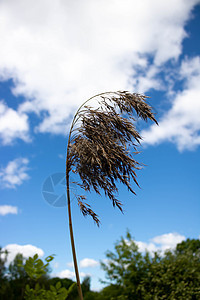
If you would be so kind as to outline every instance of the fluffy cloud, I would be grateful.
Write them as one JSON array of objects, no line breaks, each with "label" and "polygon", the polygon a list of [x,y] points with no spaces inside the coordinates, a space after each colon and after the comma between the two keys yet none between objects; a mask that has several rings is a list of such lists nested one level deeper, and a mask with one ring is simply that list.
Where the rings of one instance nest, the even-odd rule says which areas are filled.
[{"label": "fluffy cloud", "polygon": [[88,258],[84,258],[84,259],[80,261],[80,267],[83,268],[91,267],[95,267],[99,265],[99,262],[93,259]]},{"label": "fluffy cloud", "polygon": [[143,253],[143,252],[147,251],[151,253],[152,253],[158,250],[155,244],[150,242],[151,243],[147,243],[140,241],[136,241],[135,243],[137,244],[139,251]]},{"label": "fluffy cloud", "polygon": [[181,241],[185,240],[185,236],[181,235],[177,233],[170,233],[166,234],[162,234],[164,235],[154,237],[151,241],[156,244],[161,246],[159,246],[162,250],[171,249],[175,248],[177,244],[183,242]]},{"label": "fluffy cloud", "polygon": [[4,205],[0,205],[0,215],[3,216],[7,215],[8,214],[18,214],[18,208],[16,206]]},{"label": "fluffy cloud", "polygon": [[71,271],[67,269],[66,269],[62,271],[57,273],[56,276],[60,278],[74,278],[75,276],[75,272]]},{"label": "fluffy cloud", "polygon": [[[63,278],[69,278],[71,279],[75,277],[75,272],[71,271],[67,269],[63,270],[62,271],[55,274],[56,277]],[[80,277],[84,278],[85,277],[88,275],[90,275],[83,272],[80,272]]]},{"label": "fluffy cloud", "polygon": [[0,138],[2,142],[4,145],[12,143],[13,139],[19,138],[27,142],[31,140],[30,139],[28,133],[29,130],[28,117],[26,114],[16,111],[11,108],[8,107],[4,101],[0,101]]},{"label": "fluffy cloud", "polygon": [[136,243],[138,246],[140,252],[145,252],[146,250],[151,253],[155,252],[156,251],[161,251],[161,253],[162,253],[168,249],[174,249],[178,243],[179,243],[185,240],[185,236],[181,235],[177,233],[167,233],[169,234],[165,234],[158,236],[157,236],[151,239],[149,243],[142,242],[140,241],[136,241]]},{"label": "fluffy cloud", "polygon": [[37,253],[39,257],[41,257],[45,254],[44,253],[42,249],[35,246],[29,244],[27,245],[9,244],[3,248],[2,247],[2,251],[3,251],[7,250],[8,252],[7,262],[8,264],[13,261],[15,257],[18,253],[22,254],[25,258],[28,258],[30,255],[31,257]]},{"label": "fluffy cloud", "polygon": [[1,181],[2,187],[11,188],[15,188],[17,185],[21,185],[25,179],[26,180],[30,178],[29,177],[27,173],[28,168],[27,166],[29,162],[30,161],[26,158],[17,158],[16,160],[10,161],[6,167],[1,169],[0,174]]},{"label": "fluffy cloud", "polygon": [[159,122],[159,127],[153,125],[147,130],[142,132],[142,135],[146,144],[150,144],[152,145],[160,143],[164,141],[169,141],[175,143],[180,151],[187,149],[192,150],[196,148],[200,143],[200,138],[199,134],[200,128],[200,84],[199,86],[200,78],[200,57],[195,57],[191,59],[187,59],[183,62],[178,75],[184,82],[184,90],[172,96],[174,98],[172,102],[172,106],[170,110],[163,116]]},{"label": "fluffy cloud", "polygon": [[[93,259],[89,258],[85,258],[81,260],[80,263],[80,268],[82,268],[95,267],[99,265],[99,262]],[[68,264],[67,262],[68,267],[73,268],[74,266],[73,262],[69,262]]]},{"label": "fluffy cloud", "polygon": [[26,97],[26,101],[19,106],[18,111],[13,111],[23,123],[18,131],[13,131],[8,141],[3,137],[5,142],[9,142],[16,136],[27,140],[28,123],[27,115],[31,112],[37,113],[40,122],[37,128],[39,132],[65,133],[72,114],[79,105],[90,96],[102,91],[120,89],[137,90],[144,92],[150,88],[160,89],[162,85],[158,78],[158,74],[164,63],[171,59],[176,60],[182,52],[181,44],[186,35],[184,28],[185,23],[191,16],[192,9],[200,0],[171,0],[167,1],[153,0],[136,1],[131,0],[99,1],[95,0],[77,1],[60,1],[52,0],[50,6],[48,1],[44,0],[29,1],[25,0],[16,1],[12,0],[8,1],[4,0],[0,2],[0,17],[1,21],[0,34],[1,43],[0,52],[0,77],[3,81],[13,77],[14,83],[13,93],[17,96],[22,95]]}]

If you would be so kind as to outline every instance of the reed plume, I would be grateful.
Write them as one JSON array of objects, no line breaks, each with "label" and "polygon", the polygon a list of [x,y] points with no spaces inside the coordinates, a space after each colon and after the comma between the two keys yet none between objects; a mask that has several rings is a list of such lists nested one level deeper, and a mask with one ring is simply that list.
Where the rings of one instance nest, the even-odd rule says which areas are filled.
[{"label": "reed plume", "polygon": [[[122,212],[122,204],[116,197],[118,190],[117,183],[119,182],[125,185],[131,193],[136,194],[131,183],[133,182],[138,186],[136,171],[141,168],[141,164],[135,160],[135,154],[139,153],[136,148],[140,145],[141,137],[134,124],[137,116],[145,121],[149,119],[157,123],[151,107],[146,101],[148,97],[138,94],[125,91],[118,91],[99,94],[89,99],[79,108],[74,117],[69,135],[67,151],[66,168],[67,193],[68,199],[68,207],[70,231],[76,276],[80,299],[83,299],[78,272],[71,219],[69,180],[69,174],[71,171],[79,175],[80,181],[76,183],[86,192],[93,190],[99,195],[102,189],[107,197],[112,201],[113,206],[118,207]],[[99,227],[100,220],[97,215],[86,201],[86,195],[76,195],[79,207],[84,216],[90,215]],[[97,102],[94,108],[87,103],[96,97]]]}]

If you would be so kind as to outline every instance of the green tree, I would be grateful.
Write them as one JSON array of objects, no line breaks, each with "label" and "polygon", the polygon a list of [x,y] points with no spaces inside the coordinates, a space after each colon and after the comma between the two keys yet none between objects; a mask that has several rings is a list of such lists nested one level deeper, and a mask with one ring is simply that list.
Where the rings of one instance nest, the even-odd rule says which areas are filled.
[{"label": "green tree", "polygon": [[25,259],[24,260],[22,253],[21,255],[20,253],[16,255],[13,261],[9,264],[8,271],[8,275],[11,280],[15,280],[20,278],[27,277],[27,275],[24,269],[23,263]]},{"label": "green tree", "polygon": [[5,278],[6,268],[5,264],[7,260],[8,252],[7,250],[2,250],[1,246],[0,249],[0,280],[3,280]]},{"label": "green tree", "polygon": [[[199,240],[192,240],[188,239],[187,241],[177,245],[176,250],[166,251],[163,257],[161,256],[157,256],[157,259],[152,260],[152,264],[151,266],[149,275],[151,279],[151,286],[149,283],[149,279],[147,276],[142,283],[146,289],[146,298],[143,299],[151,299],[151,294],[156,295],[158,299],[176,299],[180,300],[187,299],[200,299],[200,245]],[[199,246],[194,248],[194,245]],[[181,247],[183,249],[180,251]]]},{"label": "green tree", "polygon": [[[71,171],[79,175],[80,181],[79,185],[85,191],[93,190],[100,195],[101,188],[107,197],[111,199],[113,206],[117,206],[122,212],[122,203],[115,197],[118,190],[116,182],[120,182],[127,186],[128,190],[135,194],[131,184],[132,179],[137,185],[136,170],[140,169],[140,165],[133,157],[130,152],[130,146],[132,145],[136,155],[137,151],[137,146],[140,142],[141,138],[133,123],[135,121],[133,114],[145,120],[150,119],[157,123],[151,108],[146,102],[146,96],[130,93],[126,92],[112,92],[99,94],[89,99],[83,103],[74,116],[69,134],[67,150],[66,167],[66,177],[67,189],[68,207],[69,225],[74,265],[79,295],[80,300],[83,299],[76,256],[72,224],[70,195],[69,176]],[[90,215],[98,226],[99,224],[99,219],[97,215],[85,201],[86,199],[85,195],[77,195],[78,204],[84,216]],[[97,99],[97,104],[95,108],[88,106],[88,102],[95,98]]]},{"label": "green tree", "polygon": [[162,299],[179,300],[195,300],[200,299],[200,240],[188,240],[177,245],[176,250],[168,250],[162,255],[159,253],[155,253],[151,256],[147,251],[143,256],[138,250],[137,246],[129,233],[127,233],[126,238],[121,238],[115,245],[115,252],[108,251],[106,254],[108,260],[107,263],[102,263],[102,266],[106,273],[106,277],[113,284],[102,290],[100,294],[104,295],[104,299],[108,299],[106,295],[109,295],[110,299],[121,299],[122,295],[126,299],[158,300]]},{"label": "green tree", "polygon": [[22,254],[17,254],[12,262],[9,264],[7,272],[7,275],[9,283],[9,288],[7,292],[8,293],[10,293],[9,299],[23,299],[25,290],[25,285],[28,279],[28,276],[24,268],[24,262],[25,260]]},{"label": "green tree", "polygon": [[131,295],[132,299],[140,299],[140,292],[138,291],[138,287],[144,274],[147,270],[144,262],[144,258],[138,250],[138,246],[136,245],[129,232],[127,232],[125,240],[123,237],[115,244],[115,252],[107,251],[106,254],[107,259],[107,263],[101,263],[102,267],[106,273],[106,278],[111,282],[116,285],[110,287],[115,288],[118,294],[114,296],[119,296],[123,295],[127,296]]},{"label": "green tree", "polygon": [[187,252],[190,252],[196,255],[196,252],[197,254],[200,248],[200,240],[194,239],[187,239],[187,240],[182,242],[177,245],[176,249],[176,253],[179,254],[183,254]]},{"label": "green tree", "polygon": [[101,291],[97,297],[98,300],[123,300],[127,299],[127,296],[125,294],[124,287],[123,289],[120,285],[114,284],[110,284],[112,285],[107,286]]},{"label": "green tree", "polygon": [[6,275],[7,269],[5,264],[6,264],[8,253],[8,252],[6,249],[4,252],[0,246],[0,299],[3,300],[4,294],[5,296],[6,291],[9,287],[9,284]]}]

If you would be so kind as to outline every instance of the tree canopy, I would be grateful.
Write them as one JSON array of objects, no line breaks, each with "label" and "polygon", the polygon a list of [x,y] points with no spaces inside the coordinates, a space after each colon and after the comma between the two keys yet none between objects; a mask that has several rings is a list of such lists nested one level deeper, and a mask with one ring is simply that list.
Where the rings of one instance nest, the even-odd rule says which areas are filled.
[{"label": "tree canopy", "polygon": [[[110,251],[106,252],[107,262],[101,264],[106,273],[108,280],[113,284],[106,288],[105,287],[104,293],[106,294],[108,290],[118,291],[118,295],[114,295],[114,299],[122,299],[122,294],[127,299],[133,300],[135,299],[140,300],[161,299],[186,300],[200,299],[200,241],[192,239],[193,240],[188,239],[177,245],[176,249],[167,251],[163,254],[158,252],[151,254],[147,252],[143,254],[139,252],[138,247],[128,231],[126,238],[122,238],[116,243],[114,252]],[[112,299],[105,296],[104,299]]]},{"label": "tree canopy", "polygon": [[[115,243],[114,251],[106,251],[106,262],[100,263],[106,274],[107,282],[107,286],[98,292],[91,291],[90,286],[90,278],[86,277],[81,284],[84,298],[84,300],[163,300],[200,300],[200,240],[196,239],[188,239],[178,244],[175,249],[166,251],[165,253],[158,252],[152,253],[141,253],[136,243],[128,231],[125,237]],[[6,266],[6,253],[0,250],[0,300],[44,299],[73,300],[78,299],[78,294],[75,283],[70,279],[51,278],[49,275],[50,269],[48,263],[54,258],[50,256],[43,261],[36,255],[25,260],[21,254],[17,255],[12,263]]]}]

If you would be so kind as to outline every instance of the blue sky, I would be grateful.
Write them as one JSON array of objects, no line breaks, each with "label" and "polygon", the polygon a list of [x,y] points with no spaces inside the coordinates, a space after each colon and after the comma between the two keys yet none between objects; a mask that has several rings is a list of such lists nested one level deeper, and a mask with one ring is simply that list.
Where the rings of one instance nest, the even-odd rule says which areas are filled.
[{"label": "blue sky", "polygon": [[[200,154],[200,41],[199,37],[200,23],[200,2],[196,0],[189,1],[179,0],[161,1],[155,0],[131,1],[78,1],[77,5],[72,1],[37,1],[33,2],[21,0],[17,3],[13,0],[0,2],[0,18],[1,22],[0,35],[1,44],[0,55],[0,191],[0,214],[1,234],[0,245],[10,251],[9,262],[17,252],[22,252],[26,257],[38,251],[42,258],[51,254],[57,254],[51,268],[53,274],[62,277],[66,276],[74,279],[66,207],[56,207],[47,203],[42,194],[43,184],[48,177],[56,173],[64,173],[67,138],[72,116],[83,101],[100,92],[122,90],[144,93],[152,98],[148,101],[153,107],[160,126],[155,126],[149,121],[147,125],[138,120],[136,124],[143,137],[143,142],[137,159],[146,165],[138,173],[138,178],[141,188],[135,187],[137,196],[132,195],[123,187],[119,185],[119,198],[124,204],[124,214],[113,208],[109,200],[91,193],[87,199],[101,220],[101,225],[98,229],[89,217],[85,219],[80,213],[75,200],[71,201],[77,253],[80,264],[81,277],[90,273],[92,280],[92,289],[98,289],[102,286],[99,281],[104,275],[99,266],[99,260],[104,260],[106,250],[112,250],[115,241],[129,229],[138,244],[140,251],[147,249],[151,251],[173,248],[177,243],[187,238],[199,238],[200,232],[200,188],[199,184]],[[55,191],[59,194],[64,193],[64,188],[60,184]]]}]

